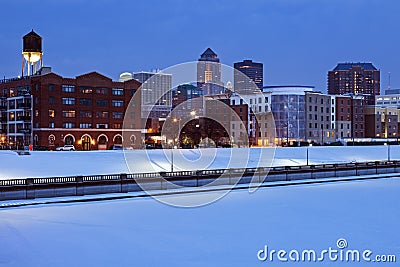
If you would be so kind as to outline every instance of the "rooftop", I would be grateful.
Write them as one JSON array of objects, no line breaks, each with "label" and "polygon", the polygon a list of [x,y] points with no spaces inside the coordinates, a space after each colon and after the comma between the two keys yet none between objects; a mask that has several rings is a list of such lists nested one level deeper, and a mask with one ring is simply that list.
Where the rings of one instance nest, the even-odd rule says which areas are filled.
[{"label": "rooftop", "polygon": [[358,66],[364,69],[365,70],[377,70],[377,68],[371,63],[365,63],[357,62],[358,63],[351,62],[347,62],[345,63],[338,63],[336,67],[335,66],[334,71],[346,71],[351,69],[352,67],[357,66]]}]

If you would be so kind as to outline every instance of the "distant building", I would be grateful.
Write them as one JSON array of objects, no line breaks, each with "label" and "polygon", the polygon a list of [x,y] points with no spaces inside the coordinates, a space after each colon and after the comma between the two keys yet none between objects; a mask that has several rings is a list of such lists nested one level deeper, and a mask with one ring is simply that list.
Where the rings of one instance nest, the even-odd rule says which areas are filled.
[{"label": "distant building", "polygon": [[138,72],[133,74],[133,78],[141,83],[142,83],[141,91],[142,93],[142,118],[163,118],[167,117],[171,110],[172,106],[172,75],[159,72]]},{"label": "distant building", "polygon": [[209,48],[207,48],[205,52],[202,54],[198,60],[197,67],[197,87],[203,91],[203,95],[215,95],[225,93],[225,88],[224,90],[223,84],[221,80],[221,66],[220,61],[216,53]]},{"label": "distant building", "polygon": [[371,63],[339,63],[334,69],[328,72],[328,93],[332,95],[342,95],[346,94],[361,95],[365,95],[366,102],[370,105],[373,105],[375,101],[375,96],[380,94],[380,71]]},{"label": "distant building", "polygon": [[[254,62],[251,60],[245,60],[243,61],[234,63],[234,69],[240,71],[234,73],[234,91],[238,93],[245,93],[249,92],[254,91],[255,87],[261,91],[263,87],[263,64],[261,63]],[[240,74],[243,73],[244,75]]]},{"label": "distant building", "polygon": [[263,92],[271,92],[271,108],[274,118],[276,130],[276,145],[290,144],[294,144],[307,141],[306,132],[306,113],[305,109],[306,99],[306,93],[314,90],[314,86],[263,86]]},{"label": "distant building", "polygon": [[236,112],[237,116],[231,120],[231,142],[240,146],[244,143],[243,141],[244,137],[248,138],[247,142],[252,146],[271,146],[275,144],[275,129],[272,117],[271,108],[271,92],[261,92],[261,91],[256,94],[240,94],[240,95],[233,93],[230,98],[230,104],[232,109]]},{"label": "distant building", "polygon": [[309,143],[313,142],[321,144],[330,143],[336,141],[336,127],[335,123],[336,119],[335,108],[336,110],[335,101],[335,96],[328,95],[318,92],[306,92],[305,104],[306,120],[306,138]]},{"label": "distant building", "polygon": [[174,108],[183,103],[184,103],[186,108],[189,110],[192,108],[192,102],[191,100],[199,97],[203,95],[203,91],[199,89],[195,86],[191,84],[182,84],[184,85],[180,85],[175,89],[173,90],[172,95],[172,107]]},{"label": "distant building", "polygon": [[366,123],[365,132],[365,137],[374,138],[397,138],[398,134],[399,114],[399,110],[395,107],[386,107],[370,106],[366,106],[365,109],[365,125]]},{"label": "distant building", "polygon": [[364,114],[364,109],[366,101],[363,96],[345,95],[337,95],[336,98],[336,124],[337,134],[338,138],[365,138],[365,127],[366,129]]},{"label": "distant building", "polygon": [[[64,78],[52,72],[47,72],[42,75],[38,74],[21,78],[0,80],[0,94],[3,103],[2,107],[1,127],[6,138],[2,143],[12,148],[21,148],[29,145],[45,147],[52,150],[59,146],[72,144],[79,150],[109,149],[111,145],[122,145],[122,131],[125,112],[132,97],[141,84],[135,80],[131,80],[124,82],[116,82],[107,77],[95,72],[88,73],[72,78]],[[136,103],[130,115],[132,124],[128,127],[136,131],[131,137],[130,147],[141,148],[141,128],[140,109],[140,103]]]},{"label": "distant building", "polygon": [[[50,67],[43,67],[42,54],[42,38],[33,31],[23,37],[23,48],[22,77],[0,80],[0,128],[1,132],[0,143],[1,148],[22,149],[27,146],[42,147],[52,150],[58,146],[73,145],[79,150],[108,149],[113,145],[123,145],[135,148],[142,148],[141,121],[140,115],[141,107],[141,102],[130,102],[133,94],[137,93],[141,84],[135,80],[130,80],[123,82],[117,82],[96,72],[87,73],[73,78],[66,78],[52,72]],[[122,132],[126,108],[131,106],[128,123],[125,128],[129,129],[128,140],[123,140]]]}]

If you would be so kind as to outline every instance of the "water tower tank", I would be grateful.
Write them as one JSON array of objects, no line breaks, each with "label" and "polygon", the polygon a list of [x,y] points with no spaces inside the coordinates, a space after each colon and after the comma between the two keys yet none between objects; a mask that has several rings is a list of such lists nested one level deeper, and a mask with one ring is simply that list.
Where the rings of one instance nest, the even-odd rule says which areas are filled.
[{"label": "water tower tank", "polygon": [[24,76],[25,68],[25,64],[27,67],[28,76],[32,73],[36,73],[43,64],[43,62],[39,63],[42,59],[42,37],[40,36],[32,30],[32,31],[24,36],[23,37],[23,49],[22,53],[23,57],[26,62],[26,65],[23,61],[22,72],[23,77]]}]

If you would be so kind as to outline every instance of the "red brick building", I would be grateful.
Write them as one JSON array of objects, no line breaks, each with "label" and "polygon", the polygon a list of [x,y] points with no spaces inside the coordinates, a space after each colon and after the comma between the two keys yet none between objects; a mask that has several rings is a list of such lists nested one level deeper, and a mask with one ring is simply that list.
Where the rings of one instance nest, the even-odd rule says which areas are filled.
[{"label": "red brick building", "polygon": [[109,78],[96,72],[87,73],[73,78],[65,78],[52,72],[48,68],[44,68],[37,75],[0,81],[0,96],[2,97],[1,122],[2,135],[7,137],[2,141],[12,148],[19,148],[32,144],[36,147],[42,146],[51,150],[67,144],[73,144],[77,150],[85,150],[108,149],[115,144],[122,144],[122,130],[125,113],[129,105],[129,125],[125,127],[132,129],[129,140],[125,140],[124,145],[138,148],[142,148],[141,125],[141,111],[140,96],[134,103],[130,103],[131,99],[141,84],[135,80],[120,82],[113,81]]}]

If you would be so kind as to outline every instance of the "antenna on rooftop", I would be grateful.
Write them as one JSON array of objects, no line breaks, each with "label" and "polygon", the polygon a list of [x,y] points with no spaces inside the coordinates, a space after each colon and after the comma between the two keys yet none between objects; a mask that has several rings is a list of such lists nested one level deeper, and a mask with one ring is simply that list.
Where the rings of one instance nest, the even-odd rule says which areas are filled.
[{"label": "antenna on rooftop", "polygon": [[391,87],[391,72],[388,72],[388,89],[392,88]]}]

